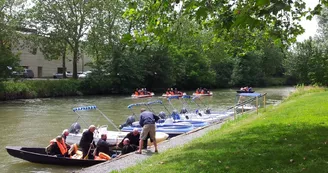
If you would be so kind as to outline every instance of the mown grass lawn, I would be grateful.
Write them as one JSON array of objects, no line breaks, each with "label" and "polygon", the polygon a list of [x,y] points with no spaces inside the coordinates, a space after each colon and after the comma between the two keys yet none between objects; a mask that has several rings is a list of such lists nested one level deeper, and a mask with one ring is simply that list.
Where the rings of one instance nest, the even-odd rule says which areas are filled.
[{"label": "mown grass lawn", "polygon": [[172,149],[154,156],[138,165],[127,169],[121,172],[156,173],[167,172],[171,173],[176,172],[194,172],[198,173],[203,172],[234,172],[243,173],[248,172],[252,173],[261,172],[285,172],[289,173],[296,172],[306,172],[321,173],[328,172],[328,92],[316,89],[309,92],[305,91],[296,93],[279,105],[279,106],[267,108],[265,112],[261,110],[258,115],[254,114],[245,115],[237,120],[226,123],[221,129],[212,131],[206,135],[178,148]]}]

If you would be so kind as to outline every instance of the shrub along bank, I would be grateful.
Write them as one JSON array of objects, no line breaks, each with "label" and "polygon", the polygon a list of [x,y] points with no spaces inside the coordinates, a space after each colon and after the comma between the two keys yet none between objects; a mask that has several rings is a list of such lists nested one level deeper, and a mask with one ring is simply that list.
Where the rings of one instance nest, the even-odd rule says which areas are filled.
[{"label": "shrub along bank", "polygon": [[313,88],[309,90],[301,86],[299,89],[281,104],[277,106],[267,108],[266,111],[260,110],[259,114],[252,113],[244,115],[236,120],[227,123],[220,129],[209,132],[208,134],[185,145],[153,156],[149,159],[133,167],[126,169],[123,172],[185,172],[245,172],[281,172],[326,172],[328,169],[328,99],[328,92],[321,88]]}]

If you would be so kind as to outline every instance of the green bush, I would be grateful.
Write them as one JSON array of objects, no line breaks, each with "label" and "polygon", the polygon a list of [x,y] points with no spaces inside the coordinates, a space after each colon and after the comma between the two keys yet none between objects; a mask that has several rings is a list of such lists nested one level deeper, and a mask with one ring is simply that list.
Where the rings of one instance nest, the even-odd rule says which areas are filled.
[{"label": "green bush", "polygon": [[26,80],[24,81],[9,81],[1,82],[0,85],[0,100],[26,99],[40,97],[40,98],[45,97],[71,96],[78,95],[79,95],[80,91],[78,89],[80,85],[81,81],[75,80]]}]

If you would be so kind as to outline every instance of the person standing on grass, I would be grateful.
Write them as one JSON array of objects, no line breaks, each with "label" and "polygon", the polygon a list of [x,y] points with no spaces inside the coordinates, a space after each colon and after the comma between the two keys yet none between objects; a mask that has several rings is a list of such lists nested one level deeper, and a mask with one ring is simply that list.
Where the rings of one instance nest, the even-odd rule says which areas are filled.
[{"label": "person standing on grass", "polygon": [[143,107],[141,110],[140,118],[139,122],[142,129],[140,136],[139,145],[139,150],[135,152],[137,153],[135,154],[141,154],[145,138],[146,139],[149,133],[151,140],[153,140],[154,145],[155,149],[155,152],[158,152],[156,140],[155,136],[156,132],[156,128],[155,124],[156,120],[155,116],[152,112],[148,111],[146,111]]}]

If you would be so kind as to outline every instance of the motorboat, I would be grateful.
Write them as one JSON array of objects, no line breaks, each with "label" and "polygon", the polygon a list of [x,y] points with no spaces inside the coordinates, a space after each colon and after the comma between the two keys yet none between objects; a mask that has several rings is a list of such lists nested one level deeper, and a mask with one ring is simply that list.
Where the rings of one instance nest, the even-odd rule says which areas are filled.
[{"label": "motorboat", "polygon": [[162,97],[167,97],[174,96],[181,97],[188,94],[185,93],[175,94],[165,94],[167,93],[163,94],[162,93]]},{"label": "motorboat", "polygon": [[[159,121],[161,122],[156,123],[156,133],[160,132],[168,134],[170,138],[171,137],[176,136],[190,131],[194,129],[194,127],[191,123],[185,122],[176,122],[172,119],[167,119],[163,122]],[[128,126],[123,127],[121,130],[124,132],[129,132],[133,131],[134,128],[138,128],[139,131],[143,130],[138,121],[137,121]],[[156,137],[157,139],[157,136]]]},{"label": "motorboat", "polygon": [[[109,131],[107,130],[107,126],[103,126],[96,128],[94,135],[94,140],[96,144],[101,137],[101,134],[107,134],[107,140],[106,140],[110,145],[114,146],[116,145],[123,140],[123,138],[130,132],[124,131]],[[66,143],[71,144],[77,143],[78,144],[82,136],[82,133],[69,133],[69,134],[66,138]],[[161,132],[156,132],[156,141],[160,142],[166,140],[169,136],[168,134]],[[148,146],[151,146],[152,144],[149,139],[148,141]]]},{"label": "motorboat", "polygon": [[151,92],[147,94],[142,94],[138,95],[132,94],[131,97],[134,98],[146,98],[153,97],[155,94],[152,92]]},{"label": "motorboat", "polygon": [[[101,138],[101,134],[107,134],[107,142],[109,142],[109,144],[114,146],[115,145],[121,141],[121,140],[129,133],[120,131],[120,129],[103,113],[96,106],[92,105],[94,106],[89,106],[73,108],[73,112],[77,114],[79,118],[82,118],[80,114],[76,112],[83,111],[92,110],[96,110],[111,124],[118,130],[116,131],[107,131],[108,125],[103,125],[97,128],[96,129],[94,133],[94,141],[96,142]],[[80,134],[81,126],[76,122],[71,125],[71,126],[69,135],[66,137],[66,141],[68,144],[72,144],[76,143],[78,144],[82,136],[82,132]],[[157,141],[162,141],[166,140],[169,136],[169,135],[162,132],[158,132],[160,133],[156,133],[156,137]],[[150,141],[147,145],[151,145]]]},{"label": "motorboat", "polygon": [[193,93],[194,96],[213,96],[213,92],[209,92],[207,93]]}]

